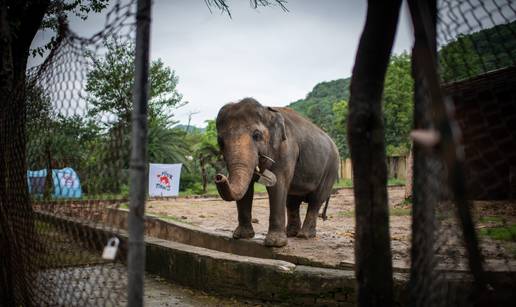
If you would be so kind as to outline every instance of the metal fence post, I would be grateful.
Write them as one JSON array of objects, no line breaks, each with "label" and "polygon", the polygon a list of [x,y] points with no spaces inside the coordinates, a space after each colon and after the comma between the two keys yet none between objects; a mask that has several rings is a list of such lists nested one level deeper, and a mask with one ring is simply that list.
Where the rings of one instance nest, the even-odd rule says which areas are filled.
[{"label": "metal fence post", "polygon": [[151,0],[137,0],[137,21],[135,63],[135,80],[133,98],[132,131],[132,148],[130,166],[131,183],[130,188],[130,208],[128,224],[129,234],[128,265],[128,306],[143,306],[145,255],[144,232],[144,208],[146,195],[147,171],[147,111],[149,87],[148,75],[149,71],[150,30],[151,16]]}]

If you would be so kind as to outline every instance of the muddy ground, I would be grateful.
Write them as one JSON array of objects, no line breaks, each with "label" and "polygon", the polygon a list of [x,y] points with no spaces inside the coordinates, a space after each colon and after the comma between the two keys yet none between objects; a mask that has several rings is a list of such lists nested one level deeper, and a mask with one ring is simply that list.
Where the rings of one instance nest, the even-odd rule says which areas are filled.
[{"label": "muddy ground", "polygon": [[[317,228],[317,237],[312,239],[289,238],[288,245],[282,248],[285,252],[335,267],[354,262],[354,197],[351,189],[342,189],[332,196],[328,210],[328,218],[325,222],[319,217]],[[219,198],[178,198],[167,200],[152,200],[147,203],[146,213],[160,217],[194,225],[230,235],[237,225],[237,212],[235,202],[224,202]],[[389,187],[390,231],[394,266],[403,269],[409,266],[411,215],[410,205],[403,205],[404,187]],[[465,252],[461,245],[460,232],[453,219],[453,204],[442,204],[438,215],[436,243],[440,265],[445,266],[450,269],[459,269],[465,266]],[[508,227],[516,225],[516,202],[475,202],[475,213],[478,229],[485,229],[500,226]],[[482,251],[490,268],[496,270],[516,270],[516,243],[514,239],[507,241],[494,240],[486,235],[481,235]],[[256,195],[253,204],[253,225],[257,238],[264,238],[267,232],[269,211],[267,195]],[[302,204],[300,213],[303,219],[308,205]]]}]

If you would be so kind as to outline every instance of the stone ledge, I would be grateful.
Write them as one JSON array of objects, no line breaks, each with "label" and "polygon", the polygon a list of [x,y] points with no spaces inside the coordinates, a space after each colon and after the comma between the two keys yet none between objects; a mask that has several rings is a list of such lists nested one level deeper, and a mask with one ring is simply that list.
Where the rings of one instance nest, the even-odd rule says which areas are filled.
[{"label": "stone ledge", "polygon": [[[228,296],[236,296],[295,305],[352,306],[355,302],[355,278],[353,269],[336,269],[297,265],[287,261],[275,259],[266,259],[229,253],[153,237],[146,235],[146,271],[186,286]],[[59,225],[61,230],[70,233],[78,240],[88,238],[89,248],[100,251],[109,237],[116,235],[121,241],[118,259],[124,262],[127,254],[127,232],[112,224],[100,224],[67,217],[57,216],[47,213],[37,212],[35,218]],[[514,272],[488,272],[489,280],[493,281],[493,298],[497,298],[501,303],[513,301],[516,294],[514,290]],[[396,272],[393,274],[394,286],[394,298],[397,306],[407,306],[407,287],[408,273]],[[447,289],[466,291],[472,288],[472,283],[463,272],[447,272],[444,276]],[[233,240],[235,244],[245,242]]]},{"label": "stone ledge", "polygon": [[[228,253],[152,237],[146,236],[146,271],[162,277],[167,280],[191,287],[222,295],[249,298],[295,305],[352,306],[355,298],[355,280],[353,271],[311,267],[294,264],[286,261],[274,259],[265,259]],[[119,230],[113,233],[114,228],[107,229],[101,225],[93,223],[86,223],[78,219],[56,216],[46,213],[38,212],[35,217],[46,222],[58,224],[63,231],[73,233],[75,239],[87,238],[94,243],[90,248],[98,250],[99,255],[103,247],[101,242],[106,242],[107,238],[116,235],[120,240],[120,250],[117,257],[122,261],[126,260],[128,241],[127,231]]]}]

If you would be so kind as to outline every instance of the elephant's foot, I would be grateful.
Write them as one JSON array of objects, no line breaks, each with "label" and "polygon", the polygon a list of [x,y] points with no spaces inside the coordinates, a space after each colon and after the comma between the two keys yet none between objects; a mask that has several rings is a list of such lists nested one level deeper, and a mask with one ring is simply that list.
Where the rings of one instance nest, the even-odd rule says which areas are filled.
[{"label": "elephant's foot", "polygon": [[234,230],[233,234],[233,238],[236,239],[249,239],[254,237],[255,233],[252,226],[253,225],[245,226],[240,225]]},{"label": "elephant's foot", "polygon": [[266,246],[273,247],[281,247],[286,245],[287,243],[287,237],[285,233],[286,232],[273,232],[269,231],[264,241],[264,245]]},{"label": "elephant's foot", "polygon": [[300,225],[298,224],[289,224],[287,225],[287,229],[286,231],[287,237],[296,237],[300,230]]},{"label": "elephant's foot", "polygon": [[306,239],[315,237],[316,235],[316,231],[315,227],[303,227],[299,232],[297,235],[298,238],[302,238]]}]

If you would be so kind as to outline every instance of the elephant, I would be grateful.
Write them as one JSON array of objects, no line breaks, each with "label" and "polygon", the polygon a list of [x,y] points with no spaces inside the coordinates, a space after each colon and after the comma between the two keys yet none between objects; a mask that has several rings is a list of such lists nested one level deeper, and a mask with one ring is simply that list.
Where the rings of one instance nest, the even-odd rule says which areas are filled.
[{"label": "elephant", "polygon": [[[334,183],[338,177],[339,155],[337,147],[331,138],[321,129],[288,107],[265,107],[253,98],[244,98],[238,102],[227,104],[221,108],[216,118],[217,140],[228,170],[228,176],[219,173],[214,178],[220,196],[227,201],[236,201],[238,216],[238,225],[232,234],[235,239],[249,239],[255,235],[251,220],[254,183],[258,180],[265,178],[269,199],[270,211],[268,232],[264,241],[264,246],[279,247],[287,245],[287,237],[311,238],[316,236],[316,223],[321,205],[325,201],[327,206]],[[306,215],[301,228],[299,207],[302,202],[309,203]],[[285,229],[285,208],[287,212],[288,221]]]}]

